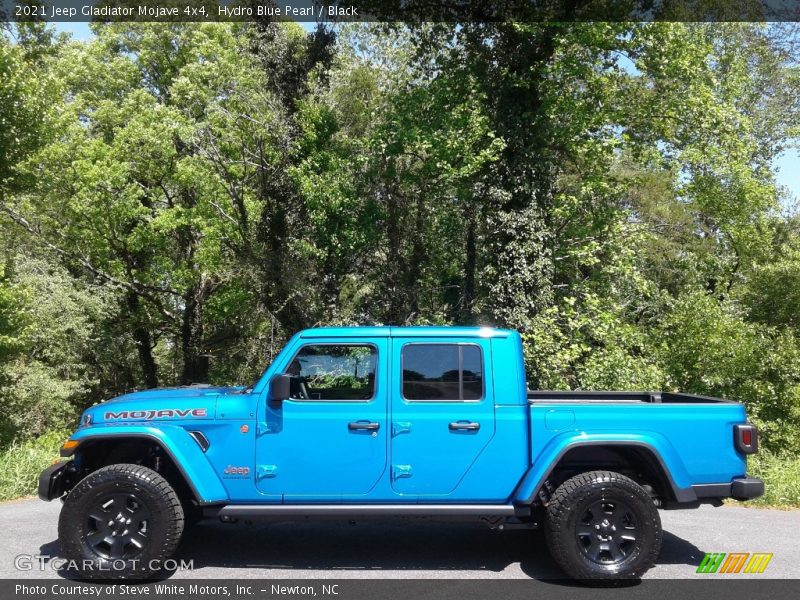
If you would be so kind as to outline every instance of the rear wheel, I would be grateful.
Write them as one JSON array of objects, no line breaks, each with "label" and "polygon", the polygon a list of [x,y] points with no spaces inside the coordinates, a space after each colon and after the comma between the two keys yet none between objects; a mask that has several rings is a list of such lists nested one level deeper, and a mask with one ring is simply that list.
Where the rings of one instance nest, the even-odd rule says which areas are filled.
[{"label": "rear wheel", "polygon": [[645,490],[634,481],[618,473],[602,471],[594,471],[578,475],[566,481],[557,489],[548,505],[545,530],[547,542],[552,555],[561,568],[573,578],[592,580],[638,578],[654,565],[659,554],[662,540],[661,522],[655,504]]},{"label": "rear wheel", "polygon": [[151,577],[162,568],[177,547],[184,527],[184,516],[179,497],[163,477],[149,468],[132,464],[115,464],[97,470],[78,483],[67,496],[59,518],[59,535],[63,558],[67,559],[69,567],[75,566],[82,577],[90,579],[119,579]]}]

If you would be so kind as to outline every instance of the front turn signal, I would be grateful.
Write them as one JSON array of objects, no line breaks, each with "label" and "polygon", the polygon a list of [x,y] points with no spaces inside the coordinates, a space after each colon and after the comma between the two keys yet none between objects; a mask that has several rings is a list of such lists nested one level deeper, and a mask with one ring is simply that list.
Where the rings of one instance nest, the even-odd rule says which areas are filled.
[{"label": "front turn signal", "polygon": [[68,457],[72,455],[79,444],[79,441],[75,440],[66,440],[62,445],[60,451],[60,457]]}]

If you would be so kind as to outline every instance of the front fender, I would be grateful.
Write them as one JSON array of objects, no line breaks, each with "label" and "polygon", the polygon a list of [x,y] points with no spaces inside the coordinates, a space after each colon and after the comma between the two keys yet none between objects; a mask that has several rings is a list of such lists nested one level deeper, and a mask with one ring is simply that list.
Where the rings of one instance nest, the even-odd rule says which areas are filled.
[{"label": "front fender", "polygon": [[228,500],[228,495],[221,481],[199,446],[186,430],[179,426],[159,424],[158,428],[146,425],[128,425],[91,427],[80,430],[71,436],[70,440],[79,441],[78,450],[88,441],[98,440],[142,438],[149,439],[160,445],[182,474],[200,504],[210,504]]},{"label": "front fender", "polygon": [[649,451],[659,463],[670,486],[678,502],[695,502],[697,497],[691,486],[690,478],[677,452],[665,437],[652,431],[644,434],[586,433],[577,433],[573,431],[555,436],[545,447],[530,467],[520,482],[514,494],[514,503],[529,505],[534,501],[542,486],[563,456],[571,449],[580,446],[602,445],[607,446],[628,446],[639,447]]}]

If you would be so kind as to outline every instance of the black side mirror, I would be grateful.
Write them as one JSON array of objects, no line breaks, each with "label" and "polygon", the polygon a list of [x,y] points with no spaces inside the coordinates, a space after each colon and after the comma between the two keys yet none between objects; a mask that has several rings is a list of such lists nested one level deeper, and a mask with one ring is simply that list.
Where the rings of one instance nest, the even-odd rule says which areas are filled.
[{"label": "black side mirror", "polygon": [[270,399],[274,402],[280,402],[290,398],[290,387],[292,376],[285,374],[279,374],[272,377],[270,381]]}]

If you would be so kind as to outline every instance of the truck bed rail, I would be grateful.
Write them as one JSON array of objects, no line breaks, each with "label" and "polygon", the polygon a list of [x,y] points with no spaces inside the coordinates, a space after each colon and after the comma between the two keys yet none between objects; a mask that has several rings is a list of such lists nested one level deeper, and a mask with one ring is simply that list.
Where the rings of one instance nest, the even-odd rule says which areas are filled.
[{"label": "truck bed rail", "polygon": [[692,394],[669,392],[628,391],[597,391],[575,390],[527,390],[527,398],[529,403],[625,403],[647,403],[658,404],[662,403],[679,404],[704,403],[724,403],[733,401],[726,399]]}]

